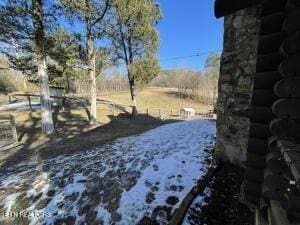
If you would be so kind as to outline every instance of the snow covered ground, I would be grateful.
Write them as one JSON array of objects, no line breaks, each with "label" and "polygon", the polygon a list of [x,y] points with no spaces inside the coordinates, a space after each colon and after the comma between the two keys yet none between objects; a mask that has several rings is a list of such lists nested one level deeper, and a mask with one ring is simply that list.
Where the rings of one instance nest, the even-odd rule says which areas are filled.
[{"label": "snow covered ground", "polygon": [[[195,120],[170,124],[159,127],[139,135],[118,139],[112,143],[97,147],[88,151],[68,156],[62,156],[37,163],[27,164],[11,167],[4,171],[0,172],[0,224],[59,224],[63,222],[67,224],[112,224],[127,225],[142,224],[154,220],[161,224],[166,224],[172,213],[179,205],[184,197],[202,176],[206,173],[215,139],[215,121]],[[10,218],[11,214],[23,211],[21,217]]]},{"label": "snow covered ground", "polygon": [[[20,102],[18,103],[14,103],[0,106],[0,110],[13,110],[11,109],[20,110],[30,110],[30,107],[28,103],[26,102]],[[31,103],[32,109],[40,109],[40,107],[41,107],[39,102],[33,102]]]}]

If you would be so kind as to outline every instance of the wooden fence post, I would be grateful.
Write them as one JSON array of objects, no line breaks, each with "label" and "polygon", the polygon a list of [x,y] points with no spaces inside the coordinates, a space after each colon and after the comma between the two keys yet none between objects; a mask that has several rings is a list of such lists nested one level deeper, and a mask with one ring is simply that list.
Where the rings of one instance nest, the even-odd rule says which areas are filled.
[{"label": "wooden fence post", "polygon": [[32,111],[31,99],[29,94],[28,96],[27,96],[30,108]]},{"label": "wooden fence post", "polygon": [[63,97],[62,102],[62,111],[64,112],[65,111],[65,107],[66,99],[67,98]]},{"label": "wooden fence post", "polygon": [[19,141],[18,140],[17,132],[16,127],[15,119],[13,115],[10,115],[11,122],[13,135],[15,142]]}]

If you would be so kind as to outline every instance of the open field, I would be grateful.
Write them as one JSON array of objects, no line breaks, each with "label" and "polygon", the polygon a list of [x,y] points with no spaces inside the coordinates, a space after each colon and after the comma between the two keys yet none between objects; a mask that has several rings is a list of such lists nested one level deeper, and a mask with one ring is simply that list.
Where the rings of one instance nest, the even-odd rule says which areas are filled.
[{"label": "open field", "polygon": [[[156,109],[161,109],[162,113],[164,112],[169,114],[170,110],[179,111],[181,108],[186,107],[195,109],[197,111],[207,111],[212,109],[212,107],[187,99],[178,98],[176,95],[177,91],[177,88],[147,88],[147,89],[140,91],[137,96],[137,106],[141,113],[144,113],[147,108],[155,110]],[[120,104],[129,105],[131,104],[129,91],[128,93],[124,93],[111,95],[104,97],[103,98],[114,102]]]},{"label": "open field", "polygon": [[[140,113],[145,113],[146,108],[150,109],[160,109],[163,111],[168,111],[172,110],[177,111],[184,107],[192,108],[198,111],[205,111],[212,110],[212,106],[205,105],[190,99],[185,99],[177,97],[178,91],[177,93],[177,88],[145,88],[145,89],[138,91],[137,98],[137,106]],[[110,101],[114,103],[122,105],[127,106],[126,108],[128,111],[131,104],[131,100],[129,91],[127,92],[111,93],[111,94],[104,96],[100,94],[98,98]],[[8,104],[8,95],[0,94],[0,106],[4,104]],[[98,107],[100,111],[105,109],[101,103]]]}]

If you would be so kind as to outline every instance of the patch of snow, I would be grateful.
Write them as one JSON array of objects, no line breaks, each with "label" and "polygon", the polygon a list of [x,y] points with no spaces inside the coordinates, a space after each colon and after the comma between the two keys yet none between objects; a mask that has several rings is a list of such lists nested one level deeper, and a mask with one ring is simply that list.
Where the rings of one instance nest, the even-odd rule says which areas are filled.
[{"label": "patch of snow", "polygon": [[[0,189],[3,190],[0,196],[0,202],[5,201],[5,197],[11,188],[15,188],[17,195],[24,194],[25,206],[24,210],[41,210],[51,216],[43,218],[30,218],[32,225],[41,224],[52,225],[57,220],[71,217],[75,220],[75,224],[82,224],[89,217],[86,212],[95,212],[95,218],[91,219],[97,224],[100,220],[106,225],[113,223],[121,225],[137,224],[144,216],[153,217],[153,213],[157,207],[167,206],[172,212],[177,208],[184,197],[202,176],[206,173],[211,152],[214,145],[215,127],[215,121],[196,120],[175,123],[162,126],[139,135],[118,139],[110,144],[103,145],[88,151],[68,156],[60,156],[56,158],[42,161],[38,163],[33,163],[10,167],[0,175]],[[17,203],[17,197],[11,196],[8,202],[10,207]],[[177,201],[171,203],[166,201],[170,196]]]},{"label": "patch of snow", "polygon": [[[28,103],[26,102],[21,102],[19,103],[15,103],[4,105],[3,104],[0,108],[0,110],[13,110],[11,109],[20,110],[30,110],[30,107]],[[38,102],[33,102],[31,103],[32,109],[40,109],[41,107],[40,103]]]},{"label": "patch of snow", "polygon": [[111,224],[111,215],[106,209],[99,205],[99,206],[96,207],[97,216],[103,223],[104,224]]},{"label": "patch of snow", "polygon": [[5,199],[3,200],[1,204],[2,204],[4,209],[6,209],[6,212],[10,212],[12,207],[14,204],[17,198],[20,194],[21,193],[15,193],[11,194],[5,197]]},{"label": "patch of snow", "polygon": [[81,174],[79,173],[77,174],[75,174],[73,178],[73,183],[69,184],[65,187],[63,192],[64,194],[64,196],[69,196],[75,193],[80,193],[80,194],[84,192],[86,188],[86,186],[82,183],[78,182],[81,181],[83,181],[87,179]]}]

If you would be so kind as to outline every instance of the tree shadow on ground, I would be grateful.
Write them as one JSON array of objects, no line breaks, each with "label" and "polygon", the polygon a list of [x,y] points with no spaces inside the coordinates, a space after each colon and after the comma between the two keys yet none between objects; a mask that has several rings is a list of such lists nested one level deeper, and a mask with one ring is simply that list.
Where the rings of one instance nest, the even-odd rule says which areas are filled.
[{"label": "tree shadow on ground", "polygon": [[55,134],[48,136],[41,133],[41,125],[40,116],[33,111],[29,113],[29,119],[18,126],[19,136],[19,141],[23,143],[23,147],[15,151],[11,151],[4,159],[0,159],[0,170],[4,169],[12,165],[23,163],[33,162],[51,158],[62,155],[71,154],[88,150],[92,148],[112,141],[118,138],[137,134],[164,124],[175,122],[179,122],[179,120],[163,120],[147,115],[140,114],[137,118],[132,118],[130,114],[126,113],[121,113],[117,116],[109,115],[110,122],[96,127],[90,127],[87,119],[81,114],[75,114],[68,110],[62,111],[54,111],[53,116],[56,130]]},{"label": "tree shadow on ground", "polygon": [[14,92],[15,91],[11,89],[3,86],[2,87],[0,83],[0,93],[6,95],[7,95]]},{"label": "tree shadow on ground", "polygon": [[9,165],[17,164],[23,161],[38,161],[42,159],[39,150],[48,146],[50,150],[51,149],[55,150],[55,146],[57,142],[61,141],[70,137],[75,137],[89,127],[89,124],[85,117],[79,114],[74,114],[69,110],[61,111],[60,113],[58,109],[54,109],[53,115],[53,119],[56,130],[55,134],[48,136],[44,134],[41,134],[41,116],[38,110],[29,111],[28,115],[28,119],[27,119],[21,123],[17,124],[18,137],[18,141],[22,143],[22,147],[15,149],[11,149],[1,153],[0,164],[0,169]]}]

